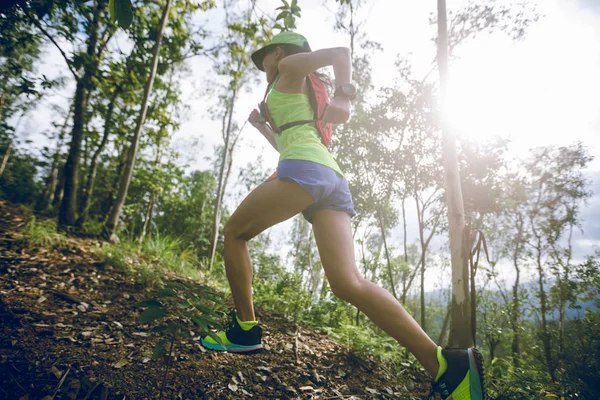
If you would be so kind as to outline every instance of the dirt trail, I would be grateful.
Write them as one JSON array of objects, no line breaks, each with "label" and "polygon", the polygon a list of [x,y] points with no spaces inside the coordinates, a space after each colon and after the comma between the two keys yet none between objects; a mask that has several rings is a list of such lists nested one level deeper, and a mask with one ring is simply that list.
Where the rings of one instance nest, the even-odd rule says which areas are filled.
[{"label": "dirt trail", "polygon": [[[64,246],[57,250],[31,249],[25,246],[19,232],[28,220],[19,206],[0,201],[0,399],[158,399],[166,358],[152,360],[152,351],[159,338],[138,322],[139,312],[132,304],[151,297],[150,291],[102,261],[95,250],[101,243],[90,239],[69,238]],[[424,399],[428,391],[428,385],[421,373],[410,367],[399,376],[391,376],[372,361],[356,356],[321,333],[301,328],[297,330],[281,316],[257,309],[263,328],[266,351],[249,356],[209,352],[199,345],[198,337],[177,342],[166,382],[163,399],[235,399],[239,398],[324,399]],[[180,280],[184,278],[173,276],[167,279]]]}]

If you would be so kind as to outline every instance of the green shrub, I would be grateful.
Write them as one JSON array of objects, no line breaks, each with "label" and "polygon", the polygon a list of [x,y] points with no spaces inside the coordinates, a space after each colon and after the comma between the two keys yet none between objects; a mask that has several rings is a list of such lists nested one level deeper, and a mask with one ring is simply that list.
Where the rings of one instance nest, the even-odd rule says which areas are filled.
[{"label": "green shrub", "polygon": [[29,222],[25,226],[23,232],[25,235],[25,239],[28,245],[32,247],[45,248],[49,250],[66,245],[66,236],[62,233],[58,233],[56,229],[56,223],[52,220],[36,221],[36,217],[32,216]]},{"label": "green shrub", "polygon": [[153,286],[161,282],[165,273],[169,271],[193,279],[200,278],[199,262],[192,248],[179,249],[181,242],[177,239],[157,235],[151,239],[144,241],[141,247],[137,241],[123,240],[117,244],[105,244],[102,249],[105,258],[105,262],[122,272],[134,275],[139,283],[148,286]]}]

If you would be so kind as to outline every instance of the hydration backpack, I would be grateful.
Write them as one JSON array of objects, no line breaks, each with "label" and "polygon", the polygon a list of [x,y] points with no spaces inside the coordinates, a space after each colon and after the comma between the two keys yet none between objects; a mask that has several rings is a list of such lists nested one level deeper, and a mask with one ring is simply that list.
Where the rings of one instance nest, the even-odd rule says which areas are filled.
[{"label": "hydration backpack", "polygon": [[310,120],[303,120],[290,122],[279,127],[276,126],[269,113],[266,100],[272,86],[277,80],[276,78],[273,84],[269,85],[266,90],[264,98],[260,105],[260,111],[262,116],[268,123],[272,131],[279,134],[285,130],[297,126],[307,124],[314,124],[319,132],[324,146],[328,147],[331,141],[332,133],[332,123],[325,124],[322,120],[325,111],[329,105],[329,98],[327,92],[323,83],[317,75],[312,73],[308,75],[307,85],[309,94],[309,101],[312,107],[314,114],[314,119]]}]

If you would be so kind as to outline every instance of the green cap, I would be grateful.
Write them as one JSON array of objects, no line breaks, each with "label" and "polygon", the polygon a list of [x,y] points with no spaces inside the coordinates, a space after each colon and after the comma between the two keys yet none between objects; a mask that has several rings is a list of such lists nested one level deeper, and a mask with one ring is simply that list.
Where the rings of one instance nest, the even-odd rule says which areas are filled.
[{"label": "green cap", "polygon": [[269,50],[278,45],[284,44],[297,46],[299,48],[304,52],[310,52],[311,49],[306,38],[302,35],[294,32],[284,31],[273,37],[269,44],[254,52],[251,56],[254,63],[259,70],[264,71],[263,64],[263,60],[265,55]]}]

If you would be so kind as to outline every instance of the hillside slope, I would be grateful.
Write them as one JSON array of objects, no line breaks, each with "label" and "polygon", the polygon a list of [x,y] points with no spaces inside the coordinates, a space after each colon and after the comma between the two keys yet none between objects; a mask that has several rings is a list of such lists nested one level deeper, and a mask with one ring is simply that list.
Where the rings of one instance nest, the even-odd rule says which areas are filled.
[{"label": "hillside slope", "polygon": [[[138,321],[140,310],[131,306],[135,303],[152,297],[149,289],[111,267],[95,251],[102,243],[89,239],[69,238],[58,250],[32,249],[25,245],[19,232],[26,223],[26,217],[19,207],[0,201],[0,399],[142,399],[159,398],[166,357],[153,361],[152,352],[158,337]],[[287,399],[366,399],[374,398],[397,399],[423,399],[428,391],[428,384],[423,374],[409,366],[399,376],[390,374],[371,360],[360,357],[328,338],[325,334],[293,326],[281,316],[258,309],[257,313],[263,326],[266,352],[248,356],[210,352],[199,346],[198,336],[176,343],[163,394],[164,399],[282,398]],[[165,278],[172,281],[183,281],[181,277],[172,275]]]}]

